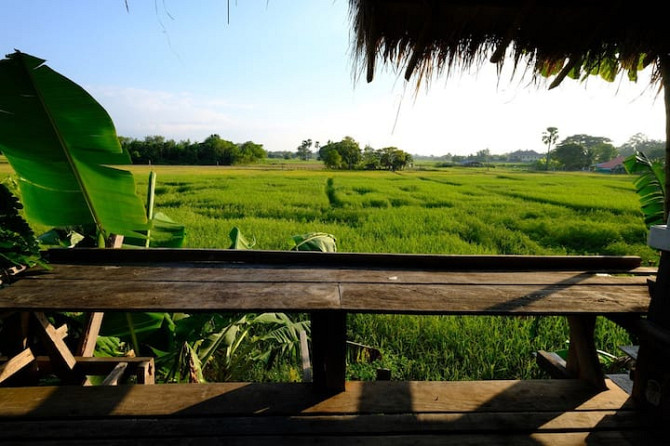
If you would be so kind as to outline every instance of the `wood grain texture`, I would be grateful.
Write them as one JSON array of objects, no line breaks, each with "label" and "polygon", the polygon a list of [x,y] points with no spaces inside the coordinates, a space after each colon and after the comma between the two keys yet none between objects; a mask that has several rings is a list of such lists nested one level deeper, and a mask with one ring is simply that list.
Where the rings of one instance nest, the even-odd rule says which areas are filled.
[{"label": "wood grain texture", "polygon": [[572,271],[496,272],[392,270],[366,267],[354,268],[294,265],[281,265],[204,262],[176,263],[171,264],[89,265],[55,265],[52,271],[38,271],[26,275],[11,286],[0,290],[0,309],[29,309],[108,311],[123,310],[140,311],[171,310],[194,311],[240,310],[297,311],[339,310],[362,312],[389,312],[453,314],[563,314],[587,312],[595,314],[645,314],[649,304],[647,285],[648,274],[620,275]]},{"label": "wood grain texture", "polygon": [[8,360],[8,361],[0,365],[0,383],[8,379],[16,373],[34,361],[35,357],[32,352],[30,348],[27,348],[21,352]]},{"label": "wood grain texture", "polygon": [[596,393],[584,383],[575,380],[539,381],[435,382],[348,382],[345,391],[331,396],[318,395],[306,384],[270,383],[165,384],[152,386],[0,388],[0,441],[13,444],[51,442],[73,444],[146,444],[160,442],[187,444],[195,438],[199,444],[343,444],[469,444],[632,445],[653,444],[652,426],[636,412],[627,395],[608,380],[608,390]]},{"label": "wood grain texture", "polygon": [[30,419],[37,418],[166,416],[230,416],[256,414],[271,415],[340,415],[473,412],[553,412],[633,409],[633,405],[624,391],[607,379],[608,391],[597,392],[586,383],[576,380],[544,380],[504,381],[447,382],[407,382],[391,381],[369,382],[346,382],[346,391],[330,396],[316,394],[310,383],[234,383],[134,385],[122,385],[115,387],[42,387],[0,388],[0,420],[18,417]]}]

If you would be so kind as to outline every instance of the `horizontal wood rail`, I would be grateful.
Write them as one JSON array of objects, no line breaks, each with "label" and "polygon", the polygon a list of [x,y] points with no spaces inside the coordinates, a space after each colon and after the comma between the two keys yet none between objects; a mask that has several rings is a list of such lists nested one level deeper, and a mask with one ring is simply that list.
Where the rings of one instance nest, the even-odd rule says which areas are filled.
[{"label": "horizontal wood rail", "polygon": [[641,259],[636,256],[535,256],[513,255],[448,255],[360,253],[293,251],[180,249],[158,248],[147,249],[115,250],[92,248],[82,249],[51,249],[45,253],[45,257],[50,263],[79,264],[112,264],[120,262],[125,264],[140,263],[211,262],[234,262],[256,264],[291,265],[363,267],[374,268],[380,267],[408,269],[458,271],[466,270],[485,271],[534,271],[549,270],[582,271],[614,270],[629,271],[641,266]]}]

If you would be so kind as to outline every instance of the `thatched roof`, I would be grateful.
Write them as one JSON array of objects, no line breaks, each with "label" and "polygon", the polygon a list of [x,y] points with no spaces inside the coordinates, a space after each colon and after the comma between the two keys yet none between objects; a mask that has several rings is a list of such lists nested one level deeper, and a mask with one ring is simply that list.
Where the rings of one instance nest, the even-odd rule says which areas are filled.
[{"label": "thatched roof", "polygon": [[535,77],[555,75],[554,84],[558,84],[567,76],[582,77],[588,74],[599,74],[611,81],[623,71],[635,78],[638,70],[651,64],[655,67],[659,56],[670,54],[670,35],[667,17],[656,2],[645,0],[629,1],[613,0],[350,0],[358,66],[367,71],[367,81],[373,80],[376,63],[381,62],[404,70],[406,79],[415,78],[419,81],[436,74],[448,74],[454,70],[476,68],[489,61],[500,65],[507,61]]}]

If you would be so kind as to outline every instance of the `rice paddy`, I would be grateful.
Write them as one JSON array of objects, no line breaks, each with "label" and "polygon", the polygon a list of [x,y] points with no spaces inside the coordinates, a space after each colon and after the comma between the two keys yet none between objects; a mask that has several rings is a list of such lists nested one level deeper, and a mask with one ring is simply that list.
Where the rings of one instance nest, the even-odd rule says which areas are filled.
[{"label": "rice paddy", "polygon": [[[187,227],[186,248],[228,248],[230,230],[237,226],[247,239],[255,240],[255,250],[287,250],[293,246],[291,235],[326,231],[337,238],[339,252],[368,252],[469,254],[616,255],[639,255],[648,266],[657,263],[657,254],[646,246],[646,230],[631,177],[585,173],[531,172],[496,169],[442,169],[393,172],[349,172],[312,169],[165,167],[153,167],[158,176],[156,208]],[[393,379],[525,379],[544,376],[534,363],[533,352],[539,349],[554,351],[566,348],[568,329],[563,318],[440,317],[384,315],[350,315],[348,322],[348,339],[381,349],[383,357],[374,364],[349,364],[349,379],[372,379],[376,368],[391,368]],[[597,326],[598,348],[619,355],[618,346],[631,343],[627,333],[603,319]],[[251,371],[252,379],[288,379],[298,376],[296,364],[284,364],[271,372]],[[145,195],[149,167],[134,166],[133,170],[140,195]]]}]

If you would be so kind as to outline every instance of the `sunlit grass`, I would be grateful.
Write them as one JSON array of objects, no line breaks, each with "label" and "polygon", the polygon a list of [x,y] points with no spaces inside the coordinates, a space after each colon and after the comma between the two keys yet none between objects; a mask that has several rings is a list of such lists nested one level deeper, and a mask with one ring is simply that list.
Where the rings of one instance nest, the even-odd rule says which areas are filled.
[{"label": "sunlit grass", "polygon": [[[291,235],[318,231],[336,235],[339,251],[364,252],[464,254],[603,255],[639,255],[649,265],[658,261],[656,253],[646,246],[646,230],[631,177],[582,173],[535,173],[494,169],[447,169],[431,171],[381,172],[349,172],[289,169],[155,166],[158,178],[156,208],[187,227],[186,248],[226,248],[230,245],[229,232],[235,226],[260,249],[283,250],[292,247]],[[452,317],[351,315],[347,332],[352,340],[382,349],[384,357],[377,365],[350,365],[349,374],[351,378],[371,379],[377,366],[390,368],[394,378],[417,379],[533,378],[541,375],[532,355],[537,349],[564,349],[568,329],[563,318],[536,318],[520,317]],[[617,346],[630,342],[625,332],[602,320],[598,326],[598,348],[616,353]],[[145,196],[149,167],[133,167],[139,194]],[[296,369],[284,364],[270,376],[274,379],[284,379]],[[6,165],[0,164],[0,172],[10,172]]]}]

